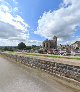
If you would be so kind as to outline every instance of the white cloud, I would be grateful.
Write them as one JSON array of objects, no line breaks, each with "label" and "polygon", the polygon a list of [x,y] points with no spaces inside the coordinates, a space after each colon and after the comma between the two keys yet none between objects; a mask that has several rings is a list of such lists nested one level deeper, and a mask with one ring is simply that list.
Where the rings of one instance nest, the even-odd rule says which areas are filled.
[{"label": "white cloud", "polygon": [[40,17],[39,21],[38,19],[38,24],[37,31],[34,31],[35,34],[38,34],[46,38],[52,38],[54,35],[58,37],[60,41],[65,41],[72,37],[75,33],[76,31],[76,27],[79,26],[80,26],[80,0],[76,1],[77,0],[63,0],[63,3],[61,4],[62,6],[58,9],[54,11],[44,12],[42,17]]},{"label": "white cloud", "polygon": [[69,40],[64,43],[66,44],[72,44],[77,41],[80,41],[80,36],[76,36],[71,40]]},{"label": "white cloud", "polygon": [[8,43],[6,44],[5,42],[6,46],[7,44],[10,45],[11,44],[12,46],[12,42],[13,40],[15,44],[14,44],[15,46],[18,41],[24,41],[22,40],[27,41],[29,34],[29,26],[24,20],[21,16],[17,15],[18,9],[19,8],[15,5],[19,4],[15,1],[17,0],[12,0],[12,4],[13,3],[15,7],[12,7],[9,3],[4,0],[0,0],[1,5],[0,6],[0,40],[1,38],[0,44],[4,43],[4,42],[6,39]]},{"label": "white cloud", "polygon": [[36,46],[42,45],[42,42],[41,41],[33,40],[29,40],[28,43],[30,45],[38,45]]}]

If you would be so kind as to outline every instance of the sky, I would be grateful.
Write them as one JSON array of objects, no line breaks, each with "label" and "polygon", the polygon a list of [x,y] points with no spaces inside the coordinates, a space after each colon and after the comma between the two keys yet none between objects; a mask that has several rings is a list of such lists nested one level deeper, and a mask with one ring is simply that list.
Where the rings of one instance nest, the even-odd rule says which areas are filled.
[{"label": "sky", "polygon": [[78,0],[0,0],[0,46],[16,46],[19,44],[17,43],[23,42],[27,45],[41,45],[44,40],[47,39],[51,39],[54,37],[52,36],[57,36],[58,40],[58,44],[71,44],[75,42],[76,41],[80,41],[80,0],[76,1]]}]

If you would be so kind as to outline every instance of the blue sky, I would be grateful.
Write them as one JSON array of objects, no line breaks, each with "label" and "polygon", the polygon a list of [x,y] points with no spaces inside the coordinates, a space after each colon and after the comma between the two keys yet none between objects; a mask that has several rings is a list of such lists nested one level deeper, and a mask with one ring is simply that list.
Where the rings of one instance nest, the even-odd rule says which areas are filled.
[{"label": "blue sky", "polygon": [[33,0],[35,1],[29,0],[0,0],[0,45],[16,45],[20,42],[22,42],[22,41],[26,43],[26,45],[30,45],[34,44],[38,45],[42,44],[42,41],[46,39],[52,39],[54,35],[58,37],[58,44],[70,44],[76,41],[76,40],[80,40],[80,5],[80,0],[77,1],[79,2],[76,2],[76,0],[41,0]]},{"label": "blue sky", "polygon": [[52,11],[57,9],[58,7],[59,9],[59,4],[63,1],[61,0],[57,0],[57,3],[56,0],[48,1],[50,0],[33,0],[35,1],[30,0],[26,0],[22,1],[23,0],[18,0],[20,8],[22,12],[21,16],[23,17],[26,22],[30,25],[30,33],[29,31],[30,35],[30,39],[33,40],[33,39],[36,40],[37,39],[38,40],[42,40],[46,38],[41,37],[38,35],[33,34],[33,31],[37,30],[37,27],[38,23],[37,23],[39,18],[41,17],[39,16],[42,16],[44,12],[48,12],[50,9]]}]

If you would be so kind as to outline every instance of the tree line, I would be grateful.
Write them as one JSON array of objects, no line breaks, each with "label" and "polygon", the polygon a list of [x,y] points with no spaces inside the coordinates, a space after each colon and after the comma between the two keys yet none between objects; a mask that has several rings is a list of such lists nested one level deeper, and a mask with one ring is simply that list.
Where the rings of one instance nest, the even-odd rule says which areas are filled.
[{"label": "tree line", "polygon": [[26,46],[25,43],[21,42],[17,45],[19,46],[0,46],[0,50],[7,51],[22,50],[31,50],[31,49],[35,50],[40,48],[40,46],[33,45],[31,46]]}]

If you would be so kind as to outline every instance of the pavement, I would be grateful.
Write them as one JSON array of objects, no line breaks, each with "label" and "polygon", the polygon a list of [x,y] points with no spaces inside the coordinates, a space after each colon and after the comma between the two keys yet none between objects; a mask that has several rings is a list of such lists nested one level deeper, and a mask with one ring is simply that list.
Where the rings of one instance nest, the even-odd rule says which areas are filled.
[{"label": "pavement", "polygon": [[73,89],[68,87],[64,85],[63,85],[55,80],[54,81],[52,77],[49,77],[49,74],[43,72],[36,69],[31,69],[33,68],[26,67],[23,65],[19,63],[14,63],[16,62],[9,61],[1,57],[0,58],[0,92],[79,92],[74,90]]}]

